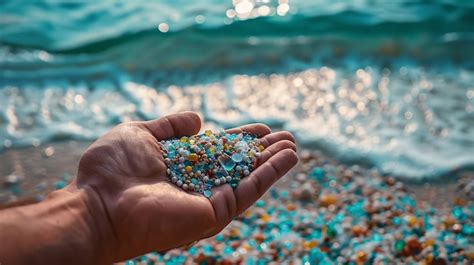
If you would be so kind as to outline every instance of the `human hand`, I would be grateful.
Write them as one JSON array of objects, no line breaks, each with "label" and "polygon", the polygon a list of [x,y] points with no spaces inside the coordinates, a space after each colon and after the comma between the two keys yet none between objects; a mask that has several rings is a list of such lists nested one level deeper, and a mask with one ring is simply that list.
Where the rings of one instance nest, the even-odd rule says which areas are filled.
[{"label": "human hand", "polygon": [[211,198],[186,192],[169,182],[166,173],[166,166],[160,149],[159,140],[192,135],[200,132],[201,120],[196,113],[186,112],[167,116],[157,120],[142,122],[132,122],[119,125],[100,138],[87,149],[80,160],[77,177],[73,182],[80,189],[89,189],[102,203],[104,213],[96,214],[102,218],[93,221],[101,227],[111,227],[105,242],[97,242],[105,247],[104,256],[100,260],[119,261],[152,251],[163,251],[215,235],[265,193],[267,189],[297,163],[296,148],[292,134],[286,132],[271,133],[268,127],[262,124],[248,125],[226,131],[232,133],[247,132],[257,135],[265,149],[259,158],[257,168],[247,177],[242,179],[234,191],[229,185],[223,185],[213,189],[213,194]]}]

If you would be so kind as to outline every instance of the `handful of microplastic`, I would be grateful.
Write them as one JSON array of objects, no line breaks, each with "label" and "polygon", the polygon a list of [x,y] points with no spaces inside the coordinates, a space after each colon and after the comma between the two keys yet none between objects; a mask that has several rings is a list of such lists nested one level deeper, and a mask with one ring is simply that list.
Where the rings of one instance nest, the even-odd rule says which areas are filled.
[{"label": "handful of microplastic", "polygon": [[160,142],[167,167],[167,174],[171,182],[184,190],[198,192],[208,198],[212,196],[212,188],[220,185],[229,184],[232,188],[236,188],[240,180],[244,177],[248,176],[255,167],[257,160],[264,148],[259,142],[256,136],[248,133],[230,134],[223,131],[217,133],[207,130],[202,134],[176,139],[164,140]]}]

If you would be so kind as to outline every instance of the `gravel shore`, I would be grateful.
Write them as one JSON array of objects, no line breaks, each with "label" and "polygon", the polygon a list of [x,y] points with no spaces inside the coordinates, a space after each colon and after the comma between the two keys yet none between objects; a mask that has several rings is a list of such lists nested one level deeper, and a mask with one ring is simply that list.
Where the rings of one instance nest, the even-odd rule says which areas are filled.
[{"label": "gravel shore", "polygon": [[[164,254],[152,253],[128,262],[142,264],[170,262],[185,263],[205,262],[209,264],[219,263],[228,264],[243,262],[250,264],[261,262],[297,262],[313,264],[328,262],[353,262],[357,264],[393,262],[422,262],[426,264],[445,264],[452,262],[459,264],[468,264],[474,260],[474,250],[471,246],[474,242],[473,212],[474,192],[474,173],[464,172],[454,178],[420,183],[411,183],[388,176],[380,176],[377,170],[355,165],[344,165],[315,151],[303,149],[299,151],[300,163],[276,184],[272,190],[222,232],[213,238],[204,240],[189,250],[175,249]],[[50,192],[66,185],[75,173],[80,156],[91,142],[66,141],[42,146],[8,150],[0,153],[0,174],[2,185],[0,191],[0,209],[40,201]]]}]

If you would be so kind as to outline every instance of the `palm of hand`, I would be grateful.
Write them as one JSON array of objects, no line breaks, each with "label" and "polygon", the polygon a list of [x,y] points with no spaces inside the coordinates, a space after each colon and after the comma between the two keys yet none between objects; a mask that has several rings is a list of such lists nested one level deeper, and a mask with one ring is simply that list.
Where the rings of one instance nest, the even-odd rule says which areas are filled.
[{"label": "palm of hand", "polygon": [[234,191],[228,184],[213,189],[213,196],[209,199],[202,196],[185,192],[173,185],[167,180],[166,169],[158,142],[163,139],[195,134],[200,130],[201,121],[195,113],[188,112],[168,116],[158,120],[146,122],[136,122],[119,125],[110,132],[96,141],[83,155],[79,165],[77,182],[79,187],[90,186],[101,199],[109,220],[102,221],[109,222],[114,234],[114,252],[119,253],[115,260],[120,260],[155,250],[162,251],[214,235],[224,228],[231,220],[250,206],[278,179],[297,163],[294,141],[290,133],[283,132],[270,134],[268,127],[260,124],[246,126],[230,130],[230,132],[248,131],[261,137],[261,142],[266,148],[259,160],[259,166],[251,175],[243,179]]}]

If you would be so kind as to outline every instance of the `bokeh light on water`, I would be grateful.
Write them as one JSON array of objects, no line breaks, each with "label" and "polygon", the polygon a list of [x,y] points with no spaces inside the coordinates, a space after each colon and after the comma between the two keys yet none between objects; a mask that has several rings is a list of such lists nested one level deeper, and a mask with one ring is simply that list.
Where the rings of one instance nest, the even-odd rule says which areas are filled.
[{"label": "bokeh light on water", "polygon": [[354,71],[344,68],[324,66],[286,74],[231,75],[221,80],[207,84],[202,80],[192,85],[176,85],[154,86],[130,76],[128,81],[117,81],[112,78],[75,84],[65,80],[39,90],[31,85],[18,87],[9,85],[0,91],[5,105],[5,132],[1,139],[5,148],[15,144],[28,145],[63,137],[82,139],[92,139],[99,136],[115,123],[138,119],[150,119],[169,113],[187,110],[199,111],[206,120],[226,127],[247,122],[262,121],[294,132],[304,145],[323,145],[325,151],[346,161],[368,160],[378,166],[382,171],[415,178],[443,174],[460,164],[470,165],[472,158],[465,148],[473,145],[472,111],[473,107],[472,90],[469,86],[474,80],[463,72],[441,75],[435,71],[426,71],[418,67],[395,69],[372,67],[361,68]]}]

